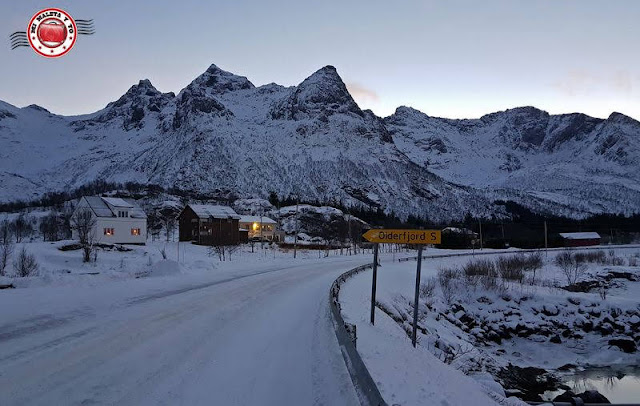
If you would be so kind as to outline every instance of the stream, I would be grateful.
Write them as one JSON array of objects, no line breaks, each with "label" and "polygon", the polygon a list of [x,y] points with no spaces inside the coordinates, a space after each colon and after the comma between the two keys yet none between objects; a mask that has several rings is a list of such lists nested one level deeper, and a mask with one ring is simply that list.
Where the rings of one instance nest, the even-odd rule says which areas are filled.
[{"label": "stream", "polygon": [[[582,370],[575,370],[559,376],[565,385],[569,386],[574,393],[581,393],[587,390],[596,390],[606,397],[612,403],[636,403],[640,402],[640,366],[635,365],[631,366],[601,367],[593,367]],[[564,392],[564,390],[549,392],[545,392],[544,396],[545,400],[551,400],[556,396]]]}]

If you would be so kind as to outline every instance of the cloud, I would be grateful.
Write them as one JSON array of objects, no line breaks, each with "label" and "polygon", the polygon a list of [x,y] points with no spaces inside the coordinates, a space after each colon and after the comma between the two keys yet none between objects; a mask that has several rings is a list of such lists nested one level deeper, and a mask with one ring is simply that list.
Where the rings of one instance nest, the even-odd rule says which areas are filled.
[{"label": "cloud", "polygon": [[593,95],[601,92],[612,93],[620,95],[630,96],[634,90],[634,83],[636,80],[630,72],[625,70],[621,70],[604,74],[598,74],[585,70],[578,69],[569,71],[559,80],[553,83],[552,86],[568,96],[576,96]]},{"label": "cloud", "polygon": [[365,87],[357,83],[351,82],[350,83],[346,83],[346,87],[354,99],[361,102],[365,103],[370,102],[378,102],[379,98],[378,94],[373,90]]}]

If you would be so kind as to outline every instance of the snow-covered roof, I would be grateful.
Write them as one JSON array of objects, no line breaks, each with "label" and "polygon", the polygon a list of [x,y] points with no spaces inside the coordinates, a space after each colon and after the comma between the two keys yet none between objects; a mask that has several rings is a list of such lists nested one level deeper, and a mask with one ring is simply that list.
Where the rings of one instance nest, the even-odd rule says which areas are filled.
[{"label": "snow-covered roof", "polygon": [[84,197],[89,207],[97,217],[108,218],[113,217],[117,217],[116,211],[120,208],[121,209],[126,208],[130,218],[147,218],[146,213],[137,205],[133,199],[110,198],[97,196],[86,196]]},{"label": "snow-covered roof", "polygon": [[132,208],[135,206],[121,198],[107,197],[102,197],[102,198],[105,202],[111,206],[115,207],[124,208]]},{"label": "snow-covered roof", "polygon": [[193,204],[188,205],[196,214],[200,218],[204,219],[213,217],[214,218],[224,219],[229,218],[236,219],[240,219],[240,217],[230,206],[213,205]]},{"label": "snow-covered roof", "polygon": [[459,234],[474,235],[478,234],[471,230],[464,228],[451,227],[447,227],[442,230],[444,232],[449,232]]},{"label": "snow-covered roof", "polygon": [[239,221],[242,223],[253,223],[272,224],[276,224],[276,221],[268,217],[264,216],[246,215],[241,215]]},{"label": "snow-covered roof", "polygon": [[579,240],[590,239],[601,239],[600,235],[596,232],[575,232],[573,233],[560,233],[560,236],[565,239]]}]

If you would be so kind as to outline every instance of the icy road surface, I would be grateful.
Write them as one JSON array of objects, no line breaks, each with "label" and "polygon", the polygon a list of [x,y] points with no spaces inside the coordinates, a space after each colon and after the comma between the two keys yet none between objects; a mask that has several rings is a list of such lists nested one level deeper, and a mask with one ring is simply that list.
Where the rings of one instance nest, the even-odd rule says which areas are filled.
[{"label": "icy road surface", "polygon": [[215,276],[150,278],[111,283],[97,288],[83,289],[68,287],[3,291],[0,298],[0,405],[75,405],[79,404],[160,405],[357,405],[358,401],[338,346],[331,322],[328,304],[328,291],[333,280],[342,272],[368,261],[369,257],[336,257],[277,266],[266,264],[260,268]]}]

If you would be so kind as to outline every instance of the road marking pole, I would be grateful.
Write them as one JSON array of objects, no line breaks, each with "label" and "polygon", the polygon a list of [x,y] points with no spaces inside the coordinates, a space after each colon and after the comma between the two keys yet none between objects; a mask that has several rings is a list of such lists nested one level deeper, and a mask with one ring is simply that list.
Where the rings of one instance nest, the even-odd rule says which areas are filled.
[{"label": "road marking pole", "polygon": [[412,344],[416,348],[417,336],[418,310],[419,298],[419,293],[421,274],[421,270],[422,256],[423,246],[419,244],[417,261],[416,280],[415,289],[414,308],[413,321]]},{"label": "road marking pole", "polygon": [[378,254],[379,244],[375,242],[374,247],[374,253],[373,272],[372,283],[371,304],[370,321],[373,326],[375,323],[375,312],[376,290],[377,278],[378,258]]}]

